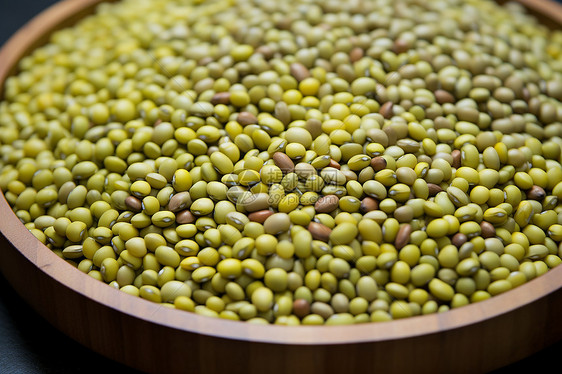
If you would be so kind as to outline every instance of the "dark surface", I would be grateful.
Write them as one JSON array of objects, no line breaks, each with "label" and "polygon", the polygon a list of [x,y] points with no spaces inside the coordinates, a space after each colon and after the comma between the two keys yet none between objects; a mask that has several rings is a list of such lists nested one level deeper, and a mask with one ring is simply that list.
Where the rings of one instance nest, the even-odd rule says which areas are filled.
[{"label": "dark surface", "polygon": [[[4,277],[0,275],[0,374],[48,374],[82,373],[117,372],[121,374],[134,374],[138,372],[111,361],[87,349],[61,333],[53,327],[25,303],[10,286]],[[20,0],[14,1],[0,0],[0,46],[4,43],[13,33],[36,14],[55,2],[54,0]],[[559,363],[557,355],[562,348],[562,341],[528,358],[493,373],[494,374],[507,374],[515,371],[550,372],[549,368],[557,367]]]},{"label": "dark surface", "polygon": [[134,374],[140,373],[123,366],[91,351],[67,337],[53,327],[23,301],[9,285],[4,277],[0,275],[0,374],[64,374],[68,373],[87,374],[100,373],[101,368],[108,369],[107,373]]}]

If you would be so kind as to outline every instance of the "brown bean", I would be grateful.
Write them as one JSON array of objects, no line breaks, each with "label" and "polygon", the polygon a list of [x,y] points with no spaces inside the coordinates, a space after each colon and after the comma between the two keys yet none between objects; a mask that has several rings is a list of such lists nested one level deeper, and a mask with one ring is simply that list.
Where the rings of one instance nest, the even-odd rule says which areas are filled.
[{"label": "brown bean", "polygon": [[307,67],[302,64],[298,62],[295,62],[290,65],[290,72],[292,76],[300,82],[301,81],[311,76],[309,71]]},{"label": "brown bean", "polygon": [[457,169],[461,167],[461,151],[456,149],[451,152],[451,156],[453,157],[453,162],[451,166]]},{"label": "brown bean", "polygon": [[228,92],[217,92],[219,93],[214,94],[210,102],[214,105],[222,104],[226,105],[230,103],[230,93]]},{"label": "brown bean", "polygon": [[456,233],[452,238],[451,240],[452,244],[459,248],[465,243],[466,243],[468,239],[466,235],[462,233]]},{"label": "brown bean", "polygon": [[396,40],[395,40],[392,48],[393,52],[397,54],[403,53],[409,50],[409,46],[408,42],[402,39],[398,39]]},{"label": "brown bean", "polygon": [[341,165],[336,161],[332,159],[330,159],[330,162],[328,166],[331,167],[338,169],[338,170],[341,169]]},{"label": "brown bean", "polygon": [[327,243],[329,240],[330,235],[332,231],[330,228],[320,223],[315,222],[312,222],[308,225],[308,229],[315,240],[319,240],[323,241]]},{"label": "brown bean", "polygon": [[377,210],[379,206],[378,201],[371,197],[366,197],[361,201],[360,210],[362,213],[366,213],[375,210]]},{"label": "brown bean", "polygon": [[274,214],[274,212],[270,210],[262,210],[254,212],[253,212],[248,215],[248,219],[251,221],[260,223],[264,223],[266,219],[270,216]]},{"label": "brown bean", "polygon": [[333,211],[338,207],[339,199],[337,196],[333,195],[327,195],[318,199],[318,200],[315,204],[315,208],[316,212],[321,213],[329,213]]},{"label": "brown bean", "polygon": [[393,113],[393,103],[389,101],[387,101],[380,107],[379,112],[385,119],[389,119],[392,117]]},{"label": "brown bean", "polygon": [[283,172],[288,173],[293,172],[295,165],[294,167],[294,162],[285,154],[281,152],[275,152],[272,157],[275,163]]},{"label": "brown bean", "polygon": [[190,224],[196,221],[194,216],[189,209],[186,209],[176,214],[176,223],[181,224]]},{"label": "brown bean", "polygon": [[274,55],[275,52],[270,46],[266,45],[260,45],[255,51],[255,53],[259,53],[260,54],[267,60],[271,59]]},{"label": "brown bean", "polygon": [[542,200],[546,197],[546,193],[544,189],[539,186],[535,185],[533,185],[527,192],[527,198],[533,200],[541,201]]},{"label": "brown bean", "polygon": [[494,226],[490,223],[486,221],[482,221],[480,225],[481,227],[481,236],[484,238],[490,238],[495,237],[495,230]]},{"label": "brown bean", "polygon": [[185,191],[173,195],[170,199],[169,203],[168,204],[168,209],[173,212],[175,212],[186,209],[190,207],[192,202],[189,192]]},{"label": "brown bean", "polygon": [[439,104],[450,103],[454,103],[455,99],[453,95],[447,91],[439,89],[434,92],[435,97],[437,101]]},{"label": "brown bean", "polygon": [[349,57],[350,55],[350,60],[352,63],[356,62],[362,58],[363,58],[364,54],[364,53],[363,49],[359,47],[354,47],[350,52]]},{"label": "brown bean", "polygon": [[133,196],[129,196],[124,200],[126,207],[132,211],[133,211],[137,212],[142,210],[142,201],[137,198]]},{"label": "brown bean", "polygon": [[240,112],[238,115],[237,119],[238,123],[239,123],[244,126],[247,125],[251,124],[255,124],[259,123],[257,118],[253,113],[249,112]]},{"label": "brown bean", "polygon": [[387,167],[387,163],[386,159],[380,156],[378,156],[371,159],[371,167],[376,171],[374,172],[379,171]]},{"label": "brown bean", "polygon": [[439,185],[431,183],[427,183],[428,188],[429,192],[429,196],[435,196],[435,195],[443,190]]},{"label": "brown bean", "polygon": [[302,318],[303,318],[310,313],[310,303],[305,299],[295,299],[293,303],[293,312],[297,317]]},{"label": "brown bean", "polygon": [[409,241],[412,230],[412,228],[410,224],[405,224],[401,226],[395,239],[395,248],[398,250],[404,247]]}]

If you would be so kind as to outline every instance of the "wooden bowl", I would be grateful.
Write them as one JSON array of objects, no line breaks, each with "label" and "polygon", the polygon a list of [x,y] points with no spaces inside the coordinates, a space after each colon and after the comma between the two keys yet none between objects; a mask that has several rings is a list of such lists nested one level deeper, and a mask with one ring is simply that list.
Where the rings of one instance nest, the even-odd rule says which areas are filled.
[{"label": "wooden bowl", "polygon": [[[558,317],[562,307],[562,265],[515,289],[482,302],[446,312],[387,322],[347,326],[304,326],[292,327],[269,325],[265,326],[212,318],[172,309],[128,295],[90,277],[71,266],[38,241],[19,221],[2,195],[0,201],[0,270],[20,295],[54,326],[72,338],[95,351],[119,362],[150,373],[212,373],[227,372],[264,373],[423,372],[486,372],[520,360],[562,339],[562,319]],[[70,25],[93,10],[99,0],[66,0],[45,11],[19,31],[0,51],[0,89],[7,76],[15,72],[17,60],[44,42],[53,30]],[[562,10],[558,4],[548,1],[520,0],[546,23],[556,27],[562,24]]]}]

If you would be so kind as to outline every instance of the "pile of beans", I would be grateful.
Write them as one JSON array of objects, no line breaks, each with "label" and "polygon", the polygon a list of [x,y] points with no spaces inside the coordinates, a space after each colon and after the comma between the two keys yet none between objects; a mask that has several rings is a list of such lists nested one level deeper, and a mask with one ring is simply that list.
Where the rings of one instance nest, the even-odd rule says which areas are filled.
[{"label": "pile of beans", "polygon": [[99,6],[97,12],[72,28],[55,32],[49,43],[21,61],[19,73],[5,81],[4,100],[0,105],[0,187],[18,217],[36,238],[79,270],[122,291],[170,307],[206,315],[254,323],[299,324],[343,324],[375,322],[446,311],[511,290],[560,264],[562,232],[562,33],[549,31],[513,4],[503,8],[490,1],[354,0],[233,0],[187,1],[126,0]]}]

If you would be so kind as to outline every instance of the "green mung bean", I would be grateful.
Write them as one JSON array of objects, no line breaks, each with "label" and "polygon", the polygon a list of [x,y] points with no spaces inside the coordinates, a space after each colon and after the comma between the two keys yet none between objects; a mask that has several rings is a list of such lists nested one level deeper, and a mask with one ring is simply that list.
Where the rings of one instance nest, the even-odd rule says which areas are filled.
[{"label": "green mung bean", "polygon": [[[8,79],[0,109],[1,134],[0,187],[19,220],[44,244],[91,276],[135,296],[199,314],[255,323],[336,325],[389,320],[448,310],[487,299],[524,283],[560,264],[562,177],[559,116],[562,93],[559,32],[545,30],[517,9],[507,11],[478,0],[471,5],[472,34],[459,42],[450,36],[467,34],[464,25],[447,19],[466,19],[466,10],[446,0],[440,8],[391,16],[388,6],[366,1],[358,19],[341,6],[313,0],[276,6],[270,1],[257,8],[245,0],[232,4],[223,0],[188,4],[147,2],[140,13],[129,0],[103,7],[83,24],[56,32],[48,44],[24,58],[18,74]],[[103,30],[116,15],[126,21],[110,38],[90,38],[93,29]],[[364,29],[376,13],[376,32],[364,34]],[[69,46],[78,39],[94,57]],[[444,29],[427,24],[427,19],[444,19]],[[526,40],[534,40],[530,57]],[[516,22],[526,24],[524,29],[509,26]],[[291,28],[278,19],[290,18]],[[137,32],[143,27],[161,32]]]}]

